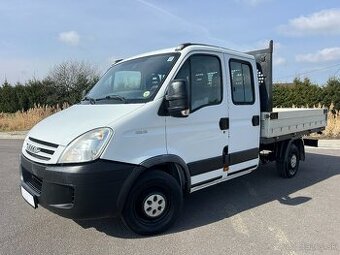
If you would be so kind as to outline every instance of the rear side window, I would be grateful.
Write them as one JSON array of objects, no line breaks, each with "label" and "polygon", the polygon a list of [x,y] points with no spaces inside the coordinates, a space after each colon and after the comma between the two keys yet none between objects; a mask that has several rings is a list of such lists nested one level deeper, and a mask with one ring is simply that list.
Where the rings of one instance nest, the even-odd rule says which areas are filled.
[{"label": "rear side window", "polygon": [[229,63],[230,69],[231,85],[232,95],[232,99],[234,104],[253,104],[255,100],[254,95],[254,83],[252,73],[252,68],[250,63],[239,60],[232,59]]}]

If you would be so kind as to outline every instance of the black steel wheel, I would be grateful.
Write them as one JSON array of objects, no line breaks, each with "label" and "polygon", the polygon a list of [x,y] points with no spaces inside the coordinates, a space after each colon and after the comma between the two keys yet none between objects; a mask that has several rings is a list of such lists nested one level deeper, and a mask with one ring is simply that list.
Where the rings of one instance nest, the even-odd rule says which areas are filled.
[{"label": "black steel wheel", "polygon": [[122,213],[122,218],[126,225],[133,231],[138,234],[145,235],[157,234],[166,230],[173,224],[180,213],[183,202],[183,197],[181,188],[175,178],[164,172],[156,170],[152,170],[142,176],[133,187],[129,194]]},{"label": "black steel wheel", "polygon": [[295,176],[298,171],[299,167],[300,155],[298,148],[295,144],[291,144],[287,150],[289,151],[285,151],[284,156],[281,160],[277,162],[277,168],[280,175],[285,178],[291,178]]}]

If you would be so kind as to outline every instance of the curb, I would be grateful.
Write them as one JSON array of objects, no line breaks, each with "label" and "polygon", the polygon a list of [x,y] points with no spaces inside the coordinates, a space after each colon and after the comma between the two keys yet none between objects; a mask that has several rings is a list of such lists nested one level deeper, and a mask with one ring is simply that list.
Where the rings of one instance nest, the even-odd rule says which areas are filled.
[{"label": "curb", "polygon": [[320,148],[335,149],[340,149],[340,139],[326,140],[321,140],[323,139],[319,140],[318,144]]},{"label": "curb", "polygon": [[29,131],[12,131],[8,132],[0,132],[0,139],[4,139],[6,140],[10,139],[17,140],[24,140],[28,132]]}]

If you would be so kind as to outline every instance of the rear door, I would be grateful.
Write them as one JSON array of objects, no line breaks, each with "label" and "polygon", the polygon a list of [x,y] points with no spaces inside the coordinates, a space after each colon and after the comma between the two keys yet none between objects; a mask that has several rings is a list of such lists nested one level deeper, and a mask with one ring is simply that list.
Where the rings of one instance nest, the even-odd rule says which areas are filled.
[{"label": "rear door", "polygon": [[223,71],[225,68],[223,64],[223,53],[217,53],[195,52],[185,58],[174,79],[181,79],[186,81],[189,86],[190,102],[190,113],[188,117],[184,118],[166,117],[166,125],[167,147],[168,153],[180,156],[188,165],[192,177],[191,181],[192,187],[194,187],[222,179],[226,175],[223,171],[223,158],[222,156],[224,148],[228,146],[228,128],[227,123],[228,113],[226,99],[226,92],[223,86]]},{"label": "rear door", "polygon": [[256,67],[253,60],[246,58],[242,58],[225,54],[224,57],[227,64],[228,83],[229,109],[230,126],[229,133],[229,145],[228,152],[229,166],[228,175],[240,174],[254,169],[258,166],[259,158],[258,154],[259,150],[260,125],[259,121],[260,111],[260,102],[258,96],[258,84],[256,76]]}]

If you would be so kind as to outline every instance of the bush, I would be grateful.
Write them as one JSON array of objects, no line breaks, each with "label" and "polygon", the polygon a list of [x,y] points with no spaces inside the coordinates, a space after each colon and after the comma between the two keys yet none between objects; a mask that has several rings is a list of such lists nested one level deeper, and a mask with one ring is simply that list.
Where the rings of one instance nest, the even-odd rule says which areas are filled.
[{"label": "bush", "polygon": [[333,110],[340,111],[340,80],[337,78],[330,78],[325,86],[321,87],[315,84],[312,84],[310,80],[306,78],[302,81],[299,79],[294,79],[293,83],[279,84],[275,84],[273,87],[273,107],[290,107],[293,105],[297,107],[309,107],[318,106],[319,104],[330,108],[332,102],[334,107]]},{"label": "bush", "polygon": [[89,65],[82,62],[68,61],[54,67],[46,79],[40,80],[30,80],[24,84],[18,83],[13,86],[6,81],[0,86],[0,112],[9,113],[14,113],[18,111],[26,111],[29,109],[35,108],[34,105],[57,106],[61,106],[65,103],[72,105],[80,101],[83,89],[87,91],[98,81],[99,77],[95,69]]}]

